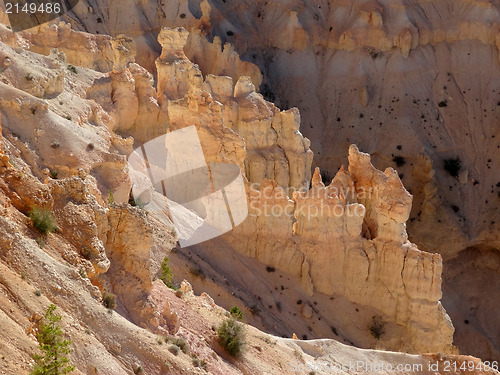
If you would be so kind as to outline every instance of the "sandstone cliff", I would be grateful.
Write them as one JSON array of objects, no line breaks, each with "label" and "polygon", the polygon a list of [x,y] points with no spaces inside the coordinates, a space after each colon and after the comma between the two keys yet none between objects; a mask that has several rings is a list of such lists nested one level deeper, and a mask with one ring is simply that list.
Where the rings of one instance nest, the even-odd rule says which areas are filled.
[{"label": "sandstone cliff", "polygon": [[[25,214],[32,203],[53,207],[64,230],[48,248],[51,252],[63,241],[67,250],[62,257],[74,267],[81,265],[91,280],[85,284],[97,299],[108,288],[118,295],[118,314],[157,333],[179,329],[164,290],[150,281],[158,266],[149,263],[151,246],[148,220],[134,209],[106,204],[110,189],[117,204],[127,203],[130,186],[124,166],[135,142],[142,143],[168,131],[196,124],[208,161],[229,161],[240,165],[248,178],[250,200],[258,210],[261,204],[271,204],[292,215],[255,215],[226,239],[234,249],[299,279],[303,290],[354,303],[365,312],[359,320],[366,330],[373,316],[386,323],[386,333],[378,340],[357,337],[348,326],[343,336],[361,346],[403,350],[452,352],[452,325],[440,304],[442,257],[424,252],[408,241],[405,224],[410,216],[411,198],[394,170],[378,171],[370,163],[369,156],[350,148],[349,171],[341,170],[326,188],[317,171],[308,192],[312,154],[309,141],[299,131],[300,117],[297,109],[281,111],[257,93],[262,77],[255,65],[242,62],[230,44],[220,49],[232,31],[209,43],[201,31],[152,27],[148,33],[131,34],[139,41],[137,48],[129,38],[91,35],[71,31],[65,23],[40,27],[39,31],[14,34],[2,27],[2,75],[0,109],[5,120],[6,149],[22,173],[7,169],[4,188],[16,192],[7,195],[13,206]],[[432,161],[425,149],[414,164],[415,183],[424,186],[423,194],[412,191],[423,208],[417,233],[434,234],[433,222],[444,210]],[[204,1],[197,18],[190,14],[186,3],[179,6],[176,18],[152,23],[194,26],[206,32],[220,33],[227,8],[213,9]],[[286,21],[287,38],[276,38],[277,55],[282,48],[297,59],[310,48],[316,48],[298,8]],[[445,225],[458,236],[449,254],[454,254],[468,241],[450,217],[444,216]],[[380,155],[362,139],[350,137],[339,149],[354,141],[376,156],[375,164],[388,165],[391,159]],[[123,358],[149,358],[141,351],[124,343]],[[358,96],[362,108],[372,104],[371,87],[363,87]],[[301,65],[297,88],[309,87],[307,64]],[[398,38],[402,55],[411,56],[407,31]],[[15,228],[6,223],[5,250],[13,245]],[[315,112],[315,96],[305,90],[300,94],[313,99],[305,104],[305,113]],[[345,45],[335,44],[331,48],[358,53],[347,34]],[[103,16],[102,9],[94,5],[86,8],[87,19]],[[313,303],[301,306],[301,314],[307,319],[316,313]],[[91,258],[87,263],[78,256],[82,243],[91,250]],[[332,214],[309,215],[325,205],[332,208]],[[264,76],[263,93],[271,96],[269,76]],[[105,349],[118,354],[122,348],[108,342]],[[173,231],[168,219],[160,226],[167,234]],[[130,233],[137,229],[148,241],[141,241]],[[369,23],[382,27],[375,12]],[[146,13],[155,18],[159,9],[147,8]],[[270,63],[264,74],[274,73],[277,66]],[[157,359],[150,360],[156,372],[161,367]],[[380,193],[375,196],[361,196],[361,191]],[[388,42],[382,34],[372,43]],[[51,181],[54,170],[63,181]],[[48,296],[64,305],[64,297]],[[445,240],[429,241],[444,248]],[[271,190],[270,198],[261,194],[266,187]],[[302,129],[308,129],[309,120],[304,117]],[[459,181],[472,182],[462,173]],[[325,151],[319,147],[320,165]],[[24,218],[8,206],[17,219]],[[484,239],[491,239],[491,232],[486,230]],[[131,280],[124,281],[124,275],[132,274]],[[261,191],[250,189],[261,183]],[[300,90],[286,90],[296,96]],[[342,216],[333,210],[342,207]],[[117,372],[120,365],[110,362]],[[492,355],[496,352],[493,336]],[[86,298],[85,304],[97,304]],[[71,316],[79,316],[69,307]],[[164,255],[166,248],[156,250]]]},{"label": "sandstone cliff", "polygon": [[[330,2],[312,1],[304,4],[291,0],[279,3],[264,1],[241,1],[236,3],[215,1],[172,1],[162,3],[125,0],[119,8],[104,1],[84,0],[65,18],[76,28],[113,35],[128,33],[137,42],[138,62],[154,74],[156,68],[153,61],[162,52],[155,39],[163,26],[192,29],[184,50],[189,59],[198,64],[203,75],[224,74],[232,77],[235,83],[241,74],[250,76],[258,91],[283,110],[295,105],[301,112],[303,134],[310,139],[316,154],[314,164],[331,176],[345,161],[345,151],[352,142],[373,156],[373,163],[378,167],[394,166],[414,198],[408,226],[410,239],[425,251],[440,253],[444,260],[444,273],[454,273],[452,259],[465,249],[499,249],[498,178],[492,171],[499,169],[498,120],[498,83],[500,78],[499,49],[499,8],[495,1],[456,1]],[[460,159],[459,170],[452,175],[444,168],[445,160]],[[472,329],[457,321],[459,332]],[[260,76],[248,63],[255,63],[262,72]],[[471,323],[479,334],[484,329]],[[465,351],[475,350],[476,346],[464,347]],[[235,50],[246,63],[242,64]]]}]

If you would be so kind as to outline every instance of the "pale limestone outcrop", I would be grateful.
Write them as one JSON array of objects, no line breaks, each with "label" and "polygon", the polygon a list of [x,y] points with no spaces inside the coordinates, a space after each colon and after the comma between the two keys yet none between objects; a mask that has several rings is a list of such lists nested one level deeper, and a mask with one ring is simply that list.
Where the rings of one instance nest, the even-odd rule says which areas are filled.
[{"label": "pale limestone outcrop", "polygon": [[453,352],[453,327],[440,302],[442,262],[440,255],[423,252],[407,240],[405,224],[410,212],[412,197],[405,189],[394,170],[388,168],[383,173],[372,166],[369,155],[359,152],[355,145],[350,147],[349,154],[349,172],[342,168],[326,188],[317,169],[312,180],[312,187],[309,191],[295,192],[291,201],[274,182],[264,183],[260,191],[249,189],[250,212],[247,220],[226,237],[236,250],[301,278],[304,288],[331,295],[341,295],[353,302],[377,309],[386,321],[395,323],[404,328],[400,338],[394,336],[379,339],[385,348],[412,352],[429,351]]},{"label": "pale limestone outcrop", "polygon": [[111,42],[112,47],[114,60],[113,61],[113,72],[118,72],[122,71],[131,63],[135,62],[136,51],[136,47],[135,43],[132,38],[128,37],[124,35],[118,35],[117,37],[112,39]]},{"label": "pale limestone outcrop", "polygon": [[111,266],[106,274],[112,289],[129,313],[133,321],[145,323],[150,321],[151,309],[146,306],[147,295],[149,295],[153,287],[149,272],[150,264],[150,250],[152,243],[152,229],[146,219],[146,213],[132,207],[124,205],[114,205],[109,208],[108,219],[108,230],[106,242],[106,253],[111,262]]},{"label": "pale limestone outcrop", "polygon": [[[262,0],[241,0],[237,5],[230,2],[205,2],[189,5],[184,1],[162,4],[127,0],[119,10],[106,1],[85,0],[73,11],[82,24],[73,23],[77,27],[117,35],[126,31],[137,41],[138,62],[153,71],[152,57],[157,53],[150,42],[163,26],[182,26],[191,31],[184,53],[198,64],[203,74],[228,74],[236,82],[241,75],[252,76],[255,67],[242,68],[240,58],[220,58],[231,42],[241,57],[260,66],[267,94],[281,107],[297,106],[301,111],[304,135],[309,138],[316,153],[315,163],[332,174],[345,160],[344,149],[353,141],[371,152],[376,163],[388,164],[396,153],[405,155],[407,163],[397,168],[409,190],[416,192],[420,183],[411,179],[416,158],[423,146],[436,171],[440,217],[432,216],[432,224],[420,219],[420,199],[416,199],[412,216],[408,224],[414,241],[424,250],[441,253],[446,261],[462,249],[484,243],[499,243],[499,212],[491,202],[497,199],[496,180],[490,170],[499,167],[493,154],[497,149],[495,143],[497,95],[493,86],[500,78],[500,33],[499,10],[494,1],[457,0],[450,3],[438,1],[390,2],[386,3],[346,1],[325,6],[317,0],[308,2],[299,8],[290,0],[279,3]],[[464,171],[458,181],[464,186],[453,188],[454,182],[442,167],[443,158],[461,156]],[[129,24],[120,16],[125,6],[146,15],[147,25],[141,23]],[[110,16],[102,23],[96,23],[95,17],[86,17],[88,6]],[[471,67],[481,67],[474,70],[474,79],[470,79]],[[460,212],[451,211],[450,204],[459,208]],[[438,106],[446,99],[446,107]],[[355,65],[358,69],[346,69]],[[459,156],[453,150],[461,150]]]},{"label": "pale limestone outcrop", "polygon": [[44,55],[50,55],[52,48],[57,48],[60,53],[64,53],[66,62],[73,65],[92,69],[103,72],[112,71],[116,53],[113,49],[112,42],[113,38],[107,35],[101,35],[78,32],[72,29],[70,24],[61,21],[57,23],[47,23],[39,26],[28,31],[23,31],[11,36],[3,37],[3,41],[8,44],[14,46],[20,46],[31,51]]},{"label": "pale limestone outcrop", "polygon": [[202,31],[196,28],[190,30],[186,43],[183,47],[187,56],[193,63],[197,64],[204,75],[211,74],[219,76],[229,76],[236,82],[243,76],[248,76],[258,90],[262,82],[262,74],[257,66],[246,61],[241,60],[233,45],[229,43],[222,44],[220,37],[215,37],[212,42],[208,41]]},{"label": "pale limestone outcrop", "polygon": [[231,77],[209,75],[204,79],[200,69],[187,58],[183,49],[189,37],[188,32],[181,28],[173,29],[163,28],[158,37],[164,51],[156,62],[158,74],[158,100],[163,110],[168,113],[169,130],[174,130],[191,125],[196,125],[204,150],[205,156],[208,162],[235,162],[245,172],[250,182],[260,183],[266,178],[274,179],[283,187],[303,188],[308,186],[313,153],[309,150],[309,141],[299,133],[300,117],[296,109],[281,111],[255,91],[255,86],[251,78],[242,75],[234,86]]},{"label": "pale limestone outcrop", "polygon": [[61,235],[76,248],[79,253],[83,255],[85,259],[91,262],[92,267],[86,269],[88,277],[92,278],[99,274],[107,272],[110,266],[110,262],[106,254],[104,246],[108,225],[107,212],[96,200],[93,194],[90,181],[84,177],[75,177],[62,180],[52,180],[50,184],[50,188],[53,204],[53,212],[57,218],[57,222]]}]

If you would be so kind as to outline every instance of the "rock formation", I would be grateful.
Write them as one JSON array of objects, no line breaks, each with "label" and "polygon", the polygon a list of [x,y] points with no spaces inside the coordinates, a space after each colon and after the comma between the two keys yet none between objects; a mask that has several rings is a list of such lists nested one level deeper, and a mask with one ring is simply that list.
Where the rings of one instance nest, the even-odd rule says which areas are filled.
[{"label": "rock formation", "polygon": [[422,252],[408,240],[405,225],[410,213],[412,197],[403,186],[395,170],[388,168],[383,172],[376,170],[370,162],[370,156],[360,152],[352,145],[349,151],[349,172],[342,168],[328,186],[323,185],[318,169],[312,179],[312,188],[308,191],[294,193],[292,200],[288,198],[285,191],[272,182],[265,182],[260,190],[250,190],[249,197],[251,211],[247,220],[226,237],[236,250],[301,278],[304,286],[312,293],[313,289],[328,295],[341,295],[358,304],[373,307],[381,313],[386,321],[391,321],[404,328],[398,337],[389,337],[381,340],[387,348],[412,352],[429,351],[452,351],[453,325],[441,305],[441,283],[442,261],[439,255]]},{"label": "rock formation", "polygon": [[[191,32],[184,50],[188,57],[198,64],[204,76],[221,73],[230,75],[235,83],[239,74],[252,75],[237,64],[228,67],[222,51],[236,51],[244,60],[257,64],[262,74],[262,85],[255,87],[280,108],[300,108],[302,121],[301,131],[311,142],[316,155],[313,163],[328,174],[333,174],[345,161],[345,151],[352,142],[372,155],[375,166],[393,165],[414,197],[408,228],[409,237],[421,250],[442,254],[445,264],[467,248],[499,247],[498,179],[492,171],[498,170],[498,85],[500,78],[499,8],[494,1],[428,1],[377,3],[372,1],[339,3],[314,1],[299,6],[290,0],[279,4],[267,1],[241,1],[237,3],[208,1],[172,1],[167,4],[143,3],[127,0],[119,10],[104,2],[84,0],[66,17],[75,27],[117,35],[127,31],[137,41],[140,63],[154,73],[153,58],[162,52],[151,40],[155,39],[162,26],[182,26]],[[129,25],[117,14],[131,8],[149,21]],[[460,159],[460,170],[455,178],[444,167],[445,160]],[[210,47],[209,40],[214,40],[218,48]],[[457,321],[459,330],[464,325]]]},{"label": "rock formation", "polygon": [[[360,319],[372,333],[371,341],[352,338],[360,346],[416,352],[456,352],[452,345],[453,327],[441,304],[442,256],[453,257],[467,244],[481,239],[496,244],[495,233],[476,222],[480,235],[472,240],[458,225],[439,192],[445,176],[436,172],[436,156],[430,148],[420,149],[418,142],[395,146],[394,162],[407,166],[406,178],[390,167],[382,173],[373,166],[369,156],[350,146],[348,170],[342,168],[326,187],[318,169],[311,178],[312,153],[309,141],[298,129],[307,130],[318,147],[318,164],[332,169],[353,140],[375,155],[374,164],[391,164],[389,156],[375,152],[402,137],[390,131],[381,143],[375,137],[358,138],[359,129],[321,132],[317,130],[355,115],[358,122],[375,121],[374,105],[382,96],[368,79],[339,81],[340,92],[329,86],[331,77],[364,53],[367,61],[376,65],[382,58],[398,69],[436,45],[481,39],[485,51],[493,46],[492,30],[460,25],[457,37],[412,26],[409,18],[396,6],[387,21],[381,6],[369,3],[369,13],[355,6],[349,28],[339,21],[324,40],[318,14],[307,6],[283,12],[272,11],[273,3],[251,5],[261,29],[282,30],[261,40],[272,52],[258,53],[261,41],[252,41],[243,32],[249,24],[226,21],[229,10],[237,17],[250,9],[243,3],[212,6],[204,0],[199,7],[183,2],[171,12],[174,3],[134,6],[142,21],[130,26],[135,42],[115,31],[127,25],[103,4],[83,0],[66,19],[82,14],[80,27],[110,28],[114,37],[77,32],[62,22],[15,34],[0,24],[0,112],[3,122],[0,161],[0,255],[1,282],[11,294],[27,301],[23,308],[13,307],[18,317],[3,309],[0,318],[10,328],[28,324],[28,317],[52,301],[61,306],[78,347],[75,356],[80,372],[132,373],[143,367],[149,373],[164,373],[170,365],[178,373],[193,373],[191,358],[174,359],[151,333],[187,336],[199,355],[213,359],[209,368],[216,373],[265,373],[279,365],[261,360],[262,347],[254,341],[243,369],[220,360],[218,347],[204,344],[214,339],[209,327],[225,315],[208,294],[195,298],[188,283],[180,285],[186,299],[174,296],[159,280],[153,281],[159,266],[157,257],[173,249],[176,238],[171,221],[127,205],[130,191],[126,159],[134,147],[175,129],[196,125],[207,161],[239,164],[247,179],[250,214],[246,222],[222,239],[236,251],[269,267],[267,272],[297,280],[308,295],[322,294],[325,299],[340,299],[364,310]],[[280,339],[276,355],[288,362],[298,349],[301,363],[325,356],[348,358],[364,355],[334,345],[333,354],[320,343],[291,343]],[[26,215],[32,205],[51,208],[62,230],[43,239],[35,233]],[[445,248],[446,240],[422,242],[431,248],[417,248],[405,230],[407,220],[425,223],[415,227],[416,239],[444,227],[458,235],[453,245]],[[458,184],[476,186],[474,174],[493,179],[465,163],[450,191]],[[15,287],[24,273],[44,297],[42,304]],[[117,314],[110,314],[99,304],[104,290],[117,295]],[[13,350],[27,368],[35,340],[23,336],[24,353]],[[314,302],[298,303],[300,315],[310,323],[318,310]],[[304,107],[303,119],[296,108],[281,110],[258,93],[259,88],[266,97]],[[320,80],[315,61],[321,62],[329,49],[337,51]],[[485,343],[475,331],[475,340],[493,357],[498,353],[494,337]],[[411,217],[412,196],[402,185],[408,178],[421,213]],[[331,100],[349,100],[343,115],[327,108]],[[237,48],[251,61],[268,64],[262,72],[254,65],[239,58]],[[344,19],[343,5],[331,10],[331,20]],[[452,94],[436,109],[443,119]],[[136,346],[136,335],[147,343],[148,352]],[[341,90],[346,84],[358,88],[351,95]],[[142,16],[152,20],[146,32]],[[460,132],[449,127],[454,142]],[[8,365],[7,371],[17,371],[20,365]],[[404,26],[392,28],[393,17]],[[374,68],[371,64],[365,77],[372,77]],[[212,43],[205,38],[205,32],[215,36]],[[89,339],[82,333],[88,329],[93,336]],[[495,11],[485,2],[486,13]],[[280,69],[288,60],[292,68]],[[401,357],[387,353],[394,362]],[[364,352],[377,358],[379,352]],[[426,363],[422,356],[411,359]],[[448,78],[438,75],[439,84]],[[159,27],[164,24],[186,28]]]}]

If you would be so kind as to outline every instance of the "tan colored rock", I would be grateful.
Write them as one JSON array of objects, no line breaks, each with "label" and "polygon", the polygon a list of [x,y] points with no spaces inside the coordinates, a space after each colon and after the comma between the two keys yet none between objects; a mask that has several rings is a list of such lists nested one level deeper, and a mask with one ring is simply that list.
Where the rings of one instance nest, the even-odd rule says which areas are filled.
[{"label": "tan colored rock", "polygon": [[113,72],[117,73],[123,71],[131,63],[135,61],[136,51],[135,44],[132,38],[122,35],[118,35],[117,37],[112,39],[111,43],[113,50]]},{"label": "tan colored rock", "polygon": [[[261,191],[249,190],[249,198],[251,210],[246,221],[226,237],[236,250],[302,279],[307,291],[307,285],[317,291],[328,295],[339,294],[360,305],[373,307],[382,313],[386,321],[394,322],[403,328],[404,344],[381,338],[379,342],[387,349],[413,352],[426,351],[455,352],[452,345],[453,327],[449,318],[440,303],[442,262],[440,255],[422,252],[413,244],[408,241],[405,226],[411,207],[412,197],[405,189],[394,170],[389,168],[384,172],[376,170],[370,162],[370,156],[360,152],[354,144],[349,150],[349,172],[342,167],[329,186],[325,187],[321,180],[320,171],[316,169],[310,190],[294,193],[292,202],[273,182],[263,183]],[[293,231],[286,231],[293,223]]]},{"label": "tan colored rock", "polygon": [[92,263],[93,268],[88,270],[88,276],[91,278],[99,274],[107,272],[110,266],[110,262],[106,254],[103,241],[106,242],[106,233],[108,229],[108,221],[105,209],[96,202],[94,195],[92,195],[89,180],[82,179],[78,177],[74,177],[62,180],[53,180],[50,185],[51,194],[53,198],[54,206],[53,211],[57,218],[57,222],[62,236],[75,246],[76,250]]},{"label": "tan colored rock", "polygon": [[305,304],[302,309],[301,313],[302,315],[305,319],[309,319],[312,318],[313,314],[313,311],[310,305],[306,304]]}]

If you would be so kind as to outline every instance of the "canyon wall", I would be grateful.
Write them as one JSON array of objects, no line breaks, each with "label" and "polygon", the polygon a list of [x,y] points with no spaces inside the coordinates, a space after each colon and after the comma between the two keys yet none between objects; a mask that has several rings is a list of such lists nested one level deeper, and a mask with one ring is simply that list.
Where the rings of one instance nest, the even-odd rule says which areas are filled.
[{"label": "canyon wall", "polygon": [[[38,48],[51,52],[49,56],[36,56],[37,62],[48,70],[46,75],[38,74],[28,66],[15,63],[4,74],[6,95],[0,103],[10,131],[20,134],[19,148],[23,142],[32,142],[38,155],[29,164],[35,171],[46,167],[45,176],[53,169],[61,170],[61,178],[80,174],[92,179],[100,204],[106,202],[110,188],[117,203],[127,202],[130,185],[125,172],[126,156],[131,152],[134,142],[143,143],[169,131],[192,125],[197,127],[207,162],[230,162],[238,164],[247,176],[251,210],[261,210],[226,238],[236,250],[298,277],[306,291],[342,296],[355,303],[373,308],[384,322],[394,325],[392,332],[378,340],[382,348],[414,352],[431,351],[453,352],[452,342],[453,328],[439,301],[441,297],[441,256],[423,252],[408,241],[405,224],[410,215],[412,197],[404,188],[395,170],[378,171],[371,165],[369,156],[359,152],[353,145],[349,151],[349,170],[341,169],[327,188],[323,184],[318,170],[313,177],[310,191],[312,154],[309,141],[299,131],[300,117],[297,109],[282,111],[255,91],[259,76],[238,76],[247,65],[234,72],[236,80],[228,76],[206,75],[186,56],[190,35],[184,28],[162,28],[158,38],[163,51],[156,61],[157,89],[153,87],[154,77],[134,60],[135,46],[127,37],[94,37],[99,43],[98,51],[111,44],[112,66],[93,71],[102,55],[87,55],[86,67],[71,68],[65,57],[64,47],[54,51],[40,41]],[[143,275],[147,266],[147,249],[141,243],[136,257],[140,260],[137,266],[132,265],[134,256],[126,256],[124,243],[133,242],[121,228],[130,226],[126,210],[112,209],[109,216],[110,233],[117,238],[107,245],[108,256],[115,264],[105,277],[104,285],[112,285],[132,319],[139,322],[148,318],[136,312],[152,285]],[[291,211],[289,215],[266,215],[260,205],[269,205],[269,198],[274,206]],[[14,46],[21,42],[30,44],[29,37],[14,37],[4,29],[4,39]],[[17,48],[5,46],[3,61],[20,59]],[[66,148],[71,162],[68,167],[50,150]],[[62,99],[74,104],[75,110],[69,115],[60,107]],[[121,283],[121,275],[132,272],[136,279],[134,283]],[[55,99],[53,92],[62,92],[70,88],[72,95]],[[43,115],[38,127],[33,125],[37,111]],[[266,188],[271,188],[271,198],[261,195]],[[95,273],[107,272],[107,265],[103,264]],[[99,231],[92,227],[90,243]],[[59,24],[51,28],[66,30],[67,25]],[[97,254],[103,251],[94,245],[91,250]],[[77,135],[70,140],[68,134],[71,130]],[[26,98],[20,105],[17,95]],[[260,190],[252,189],[256,184],[262,184]],[[29,59],[34,55],[23,52]],[[23,112],[12,110],[21,107]]]}]

